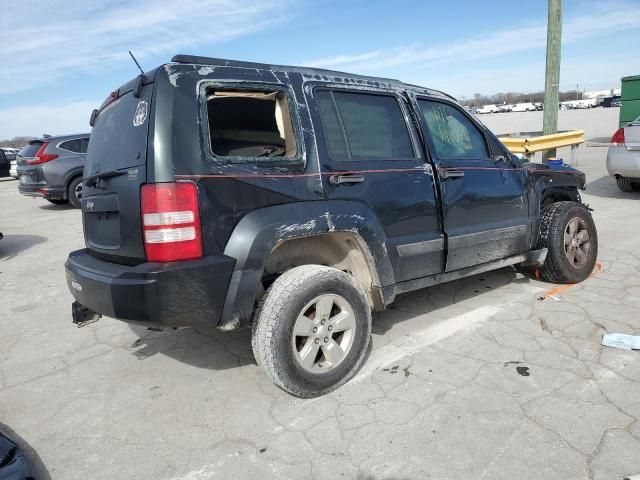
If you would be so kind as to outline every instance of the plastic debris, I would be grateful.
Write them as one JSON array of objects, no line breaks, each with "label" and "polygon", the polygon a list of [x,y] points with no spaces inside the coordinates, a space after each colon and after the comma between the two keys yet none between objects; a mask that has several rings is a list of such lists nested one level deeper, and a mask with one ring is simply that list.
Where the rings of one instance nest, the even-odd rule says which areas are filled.
[{"label": "plastic debris", "polygon": [[640,350],[640,336],[634,336],[626,334],[616,333],[612,333],[603,335],[602,345],[606,346],[611,347],[629,350]]}]

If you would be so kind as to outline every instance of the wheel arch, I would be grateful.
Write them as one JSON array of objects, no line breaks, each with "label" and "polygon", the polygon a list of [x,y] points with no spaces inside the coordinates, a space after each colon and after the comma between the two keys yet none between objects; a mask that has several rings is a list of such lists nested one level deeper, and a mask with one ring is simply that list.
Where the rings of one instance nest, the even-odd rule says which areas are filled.
[{"label": "wheel arch", "polygon": [[247,325],[251,318],[257,296],[261,291],[264,274],[275,274],[306,261],[316,262],[349,271],[359,282],[364,282],[363,288],[370,294],[370,304],[376,308],[381,308],[392,300],[383,298],[382,287],[396,283],[386,249],[386,236],[375,214],[365,204],[348,201],[314,201],[279,205],[256,210],[243,217],[234,229],[223,253],[235,259],[236,263],[228,289],[219,328],[228,330]]},{"label": "wheel arch", "polygon": [[540,196],[539,207],[540,211],[552,203],[564,201],[571,201],[581,203],[581,198],[577,188],[566,186],[561,187],[550,187],[543,190]]},{"label": "wheel arch", "polygon": [[68,190],[71,183],[73,181],[79,177],[82,177],[83,173],[83,167],[76,167],[69,170],[65,175],[63,184],[64,186],[64,190],[65,200],[69,200]]}]

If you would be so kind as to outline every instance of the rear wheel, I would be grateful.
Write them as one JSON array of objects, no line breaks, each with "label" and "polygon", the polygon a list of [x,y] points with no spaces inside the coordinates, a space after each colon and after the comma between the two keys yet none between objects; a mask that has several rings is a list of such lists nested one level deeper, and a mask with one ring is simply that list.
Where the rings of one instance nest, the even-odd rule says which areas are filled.
[{"label": "rear wheel", "polygon": [[617,184],[619,189],[624,192],[630,192],[634,191],[634,186],[633,182],[629,179],[621,176],[617,176],[619,177],[616,177]]},{"label": "rear wheel", "polygon": [[581,203],[566,201],[551,204],[543,209],[538,239],[538,248],[548,248],[548,253],[544,263],[540,269],[541,276],[546,280],[555,283],[577,283],[586,279],[592,272],[596,262],[598,247],[597,230],[589,212]]},{"label": "rear wheel", "polygon": [[70,203],[76,208],[81,208],[82,190],[82,176],[74,178],[69,184],[68,189],[68,198]]},{"label": "rear wheel", "polygon": [[370,341],[371,325],[371,313],[365,293],[353,277],[339,270],[323,266],[310,265],[293,268],[281,275],[266,292],[255,314],[252,326],[252,344],[254,355],[258,363],[277,386],[296,396],[306,398],[320,396],[336,389],[353,377],[363,362]]},{"label": "rear wheel", "polygon": [[47,198],[46,200],[51,203],[55,205],[63,205],[68,203],[68,201],[67,200],[59,199],[51,199]]}]

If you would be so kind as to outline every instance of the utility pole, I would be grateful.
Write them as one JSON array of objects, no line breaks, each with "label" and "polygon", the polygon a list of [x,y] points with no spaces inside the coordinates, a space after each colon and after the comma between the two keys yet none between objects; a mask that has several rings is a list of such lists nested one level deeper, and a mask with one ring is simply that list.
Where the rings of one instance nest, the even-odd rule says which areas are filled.
[{"label": "utility pole", "polygon": [[[559,99],[560,62],[561,50],[562,6],[562,0],[548,0],[548,19],[547,38],[546,61],[544,107],[543,124],[543,134],[546,135],[557,133],[558,107]],[[554,157],[556,153],[555,149],[545,151],[543,158],[544,163],[550,157]]]},{"label": "utility pole", "polygon": [[576,84],[576,100],[579,100],[579,84]]}]

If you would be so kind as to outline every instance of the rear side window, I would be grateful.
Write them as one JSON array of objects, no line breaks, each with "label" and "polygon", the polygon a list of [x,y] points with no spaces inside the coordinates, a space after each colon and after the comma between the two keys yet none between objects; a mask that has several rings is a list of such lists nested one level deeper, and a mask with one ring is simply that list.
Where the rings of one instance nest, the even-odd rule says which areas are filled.
[{"label": "rear side window", "polygon": [[453,106],[443,103],[425,100],[418,100],[419,104],[432,140],[434,145],[436,156],[441,159],[473,159],[478,160],[490,158],[488,152],[484,137],[477,127],[460,111]]},{"label": "rear side window", "polygon": [[88,138],[81,138],[79,139],[74,139],[65,141],[59,144],[58,147],[72,152],[79,153],[86,153],[87,149],[88,142]]},{"label": "rear side window", "polygon": [[326,141],[330,156],[336,160],[395,159],[404,159],[415,158],[415,154],[404,117],[397,99],[393,96],[321,90],[315,93],[322,119]]},{"label": "rear side window", "polygon": [[271,91],[207,90],[207,110],[211,150],[214,155],[224,157],[279,157],[292,158],[296,156],[298,150],[287,97],[284,93]]}]

